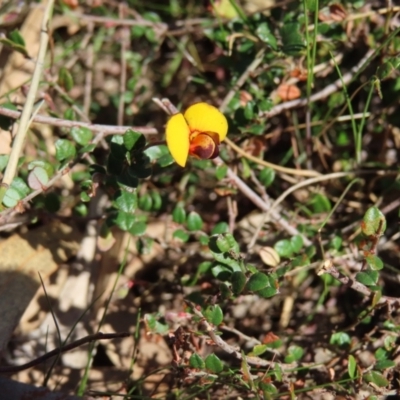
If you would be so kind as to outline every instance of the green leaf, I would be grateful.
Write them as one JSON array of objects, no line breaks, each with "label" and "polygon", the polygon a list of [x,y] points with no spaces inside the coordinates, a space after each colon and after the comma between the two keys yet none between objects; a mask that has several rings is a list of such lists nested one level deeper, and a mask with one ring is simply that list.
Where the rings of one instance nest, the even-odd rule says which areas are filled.
[{"label": "green leaf", "polygon": [[173,160],[172,156],[168,150],[168,154],[166,154],[161,157],[157,160],[158,164],[161,168],[164,168],[170,165],[175,163],[174,158]]},{"label": "green leaf", "polygon": [[223,234],[229,246],[230,251],[232,251],[236,253],[239,253],[240,250],[238,242],[237,242],[232,234],[228,232],[228,233]]},{"label": "green leaf", "polygon": [[374,367],[375,368],[378,370],[383,370],[394,367],[396,364],[395,362],[391,360],[385,359],[386,360],[381,360],[376,363]]},{"label": "green leaf", "polygon": [[44,168],[40,167],[35,167],[29,174],[27,180],[29,187],[34,190],[45,188],[45,187],[49,180],[49,177],[46,170]]},{"label": "green leaf", "polygon": [[150,330],[152,332],[157,334],[164,335],[168,333],[169,331],[169,326],[166,324],[161,324],[154,315],[150,314],[145,314],[144,317],[147,326]]},{"label": "green leaf", "polygon": [[182,203],[178,203],[175,207],[172,213],[173,221],[176,223],[180,224],[184,224],[186,221],[186,212],[184,208]]},{"label": "green leaf", "polygon": [[274,35],[272,34],[268,25],[266,22],[261,22],[263,23],[259,24],[256,30],[256,33],[260,40],[269,46],[274,50],[277,50],[277,41]]},{"label": "green leaf", "polygon": [[386,219],[384,215],[377,207],[373,206],[374,207],[369,208],[365,214],[362,221],[361,226],[362,232],[367,236],[375,235],[379,235],[383,234],[386,228]]},{"label": "green leaf", "polygon": [[346,345],[350,345],[351,339],[349,335],[345,332],[337,332],[332,334],[330,340],[330,344],[335,345],[342,346]]},{"label": "green leaf", "polygon": [[213,256],[216,261],[222,264],[224,264],[230,267],[232,269],[229,271],[241,271],[242,269],[237,256],[236,255],[231,253],[231,252],[220,253],[212,252]]},{"label": "green leaf", "polygon": [[229,225],[225,222],[219,222],[219,223],[215,225],[213,229],[211,230],[211,234],[213,235],[227,233],[229,232]]},{"label": "green leaf", "polygon": [[221,300],[225,300],[233,298],[232,297],[232,292],[230,288],[227,283],[223,282],[220,282],[218,285],[219,297],[220,295]]},{"label": "green leaf", "polygon": [[353,355],[350,354],[348,360],[348,373],[351,379],[353,379],[356,377],[357,365],[356,361]]},{"label": "green leaf", "polygon": [[290,241],[286,239],[284,239],[275,243],[274,247],[275,251],[279,254],[280,257],[290,257],[293,253],[293,249]]},{"label": "green leaf", "polygon": [[357,281],[367,286],[372,286],[376,284],[378,280],[379,276],[378,272],[373,270],[369,270],[367,271],[363,271],[356,274],[356,281]]},{"label": "green leaf", "polygon": [[127,171],[130,176],[141,179],[145,179],[151,176],[152,174],[152,166],[147,164],[148,163],[144,160],[138,160],[140,161],[136,163],[132,163],[128,168]]},{"label": "green leaf", "polygon": [[272,184],[275,179],[276,174],[274,170],[271,168],[267,167],[262,170],[261,171],[259,175],[259,179],[262,184],[266,187],[268,187]]},{"label": "green leaf", "polygon": [[227,165],[221,165],[216,168],[215,175],[218,180],[220,180],[224,179],[227,173],[228,167]]},{"label": "green leaf", "polygon": [[187,232],[181,229],[176,229],[173,234],[173,238],[176,239],[183,241],[181,242],[186,242],[189,240],[190,236]]},{"label": "green leaf", "polygon": [[300,235],[296,235],[292,237],[291,236],[290,242],[292,249],[294,253],[297,253],[302,249],[303,245],[303,240],[301,236]]},{"label": "green leaf", "polygon": [[[9,155],[0,155],[0,172],[3,172],[7,165],[9,160]],[[1,129],[1,125],[0,127]]]},{"label": "green leaf", "polygon": [[371,269],[376,270],[381,270],[384,266],[384,265],[381,259],[375,255],[371,254],[365,258],[368,265]]},{"label": "green leaf", "polygon": [[146,145],[146,141],[145,137],[142,133],[131,130],[127,130],[123,136],[123,143],[126,149],[129,151],[133,149],[137,150],[144,147]]},{"label": "green leaf", "polygon": [[391,351],[395,348],[396,344],[396,336],[389,335],[384,338],[384,346],[387,351]]},{"label": "green leaf", "polygon": [[127,213],[133,213],[137,208],[137,197],[136,193],[132,193],[127,191],[121,191],[118,195],[115,202],[116,206],[118,209]]},{"label": "green leaf", "polygon": [[53,165],[48,162],[40,160],[34,160],[28,164],[28,170],[32,170],[36,167],[41,167],[46,170],[48,176],[52,176],[54,172],[54,168]]},{"label": "green leaf", "polygon": [[275,386],[271,383],[266,383],[261,381],[259,384],[260,389],[264,392],[264,398],[267,399],[271,399],[272,397],[268,395],[273,394],[278,394],[278,390],[276,386]]},{"label": "green leaf", "polygon": [[22,54],[26,57],[28,58],[30,57],[28,52],[25,46],[25,42],[19,31],[15,30],[9,34],[9,38],[3,37],[0,38],[0,43],[2,43],[9,47],[13,50],[18,52]]},{"label": "green leaf", "polygon": [[396,64],[393,63],[393,59],[389,59],[389,60],[381,64],[377,69],[376,76],[381,80],[385,79],[391,75],[392,73],[396,71]]},{"label": "green leaf", "polygon": [[339,236],[334,236],[331,240],[329,245],[337,251],[341,248],[342,244],[342,238]]},{"label": "green leaf", "polygon": [[275,296],[279,291],[278,287],[274,287],[270,286],[272,287],[266,287],[256,292],[258,296],[265,298],[269,298]]},{"label": "green leaf", "polygon": [[[8,130],[10,129],[14,119],[1,115],[0,116],[0,128],[7,131]],[[10,102],[6,102],[6,103],[1,104],[1,107],[12,110],[17,111],[18,109],[14,104]],[[1,39],[0,41],[1,43]]]},{"label": "green leaf", "polygon": [[[126,186],[129,188],[137,188],[139,183],[139,179],[135,177],[130,174],[127,170],[123,170],[122,173],[116,173],[116,179],[119,184]],[[123,165],[118,165],[118,167],[124,168],[123,167]],[[110,169],[109,170],[110,174],[113,174]]]},{"label": "green leaf", "polygon": [[73,121],[74,120],[76,119],[76,115],[75,111],[71,108],[68,108],[64,113],[64,119]]},{"label": "green leaf", "polygon": [[213,266],[211,270],[212,275],[216,278],[221,281],[228,281],[230,278],[232,274],[232,271],[228,268],[225,266],[221,264],[216,264],[218,265]]},{"label": "green leaf", "polygon": [[304,254],[303,254],[293,258],[290,263],[291,268],[308,265],[310,264],[310,259]]},{"label": "green leaf", "polygon": [[189,231],[194,231],[201,230],[203,225],[203,222],[201,217],[197,212],[193,211],[191,212],[190,212],[187,218],[186,224]]},{"label": "green leaf", "polygon": [[19,177],[15,177],[12,182],[10,186],[10,188],[12,188],[18,191],[21,197],[22,198],[26,196],[30,193],[30,189],[29,188],[23,179]]},{"label": "green leaf", "polygon": [[316,0],[306,0],[306,7],[308,11],[313,12],[317,11],[317,4]]},{"label": "green leaf", "polygon": [[304,353],[304,351],[302,347],[295,345],[291,345],[293,346],[289,346],[287,355],[285,358],[285,362],[287,363],[291,363],[297,361],[301,359]]},{"label": "green leaf", "polygon": [[252,101],[248,101],[244,107],[244,115],[245,119],[250,120],[252,120],[255,116],[256,109],[255,111],[256,106],[254,102]]},{"label": "green leaf", "polygon": [[141,221],[137,222],[136,222],[130,227],[129,232],[130,233],[133,235],[138,236],[140,236],[144,234],[147,228],[147,224],[145,222]]},{"label": "green leaf", "polygon": [[282,382],[283,380],[283,372],[282,368],[279,363],[275,363],[275,365],[272,371],[275,376],[275,377],[278,382]]},{"label": "green leaf", "polygon": [[189,361],[189,365],[191,368],[200,369],[204,369],[205,367],[205,363],[201,357],[196,353],[194,353],[190,356]]},{"label": "green leaf", "polygon": [[20,32],[17,30],[13,30],[13,31],[9,33],[9,39],[13,41],[14,43],[25,47],[26,46],[25,41],[22,36]]},{"label": "green leaf", "polygon": [[61,67],[59,72],[58,79],[58,84],[62,87],[68,92],[72,89],[74,85],[74,81],[72,75],[68,69],[64,67]]},{"label": "green leaf", "polygon": [[363,375],[363,377],[365,381],[373,383],[379,387],[385,387],[389,385],[389,381],[379,372],[373,370]]},{"label": "green leaf", "polygon": [[238,245],[232,234],[228,233],[224,234],[221,234],[215,235],[210,238],[209,244],[210,248],[213,252],[220,253],[224,253],[230,251],[234,251],[234,252],[238,250]]},{"label": "green leaf", "polygon": [[63,139],[58,139],[55,144],[56,152],[56,157],[58,161],[70,160],[70,159],[74,158],[76,154],[76,150],[74,145],[69,140]]},{"label": "green leaf", "polygon": [[80,193],[80,198],[82,202],[88,202],[92,199],[91,198],[88,194],[88,193],[83,191],[83,192]]},{"label": "green leaf", "polygon": [[203,314],[207,321],[217,326],[221,324],[223,320],[223,313],[221,308],[217,305],[207,307],[204,311]]},{"label": "green leaf", "polygon": [[138,202],[139,208],[143,210],[144,211],[149,211],[152,209],[153,201],[153,200],[150,194],[149,193],[145,193],[140,197]]},{"label": "green leaf", "polygon": [[313,209],[314,213],[323,213],[331,211],[332,207],[329,199],[325,195],[318,193],[317,193],[313,195],[313,196],[310,203]]},{"label": "green leaf", "polygon": [[280,31],[283,45],[281,50],[288,55],[297,55],[306,48],[305,46],[303,38],[300,32],[300,24],[297,22],[293,22],[289,23],[285,23]]},{"label": "green leaf", "polygon": [[246,284],[247,279],[245,275],[242,271],[234,271],[231,276],[230,280],[232,285],[232,290],[235,295],[239,295],[243,290]]},{"label": "green leaf", "polygon": [[247,290],[254,292],[258,291],[265,288],[265,287],[270,286],[270,283],[267,275],[263,273],[259,272],[258,272],[250,276],[250,277],[247,283]]},{"label": "green leaf", "polygon": [[93,137],[93,135],[92,131],[85,127],[73,127],[70,132],[72,137],[76,142],[82,146],[89,144]]},{"label": "green leaf", "polygon": [[[142,152],[148,157],[150,162],[153,162],[158,160],[168,154],[169,155],[170,154],[167,146],[165,145],[155,145],[149,147]],[[130,145],[129,142],[128,145]],[[127,149],[130,150],[132,149]]]},{"label": "green leaf", "polygon": [[136,220],[136,219],[135,215],[121,211],[119,211],[114,221],[114,222],[118,227],[124,231],[129,231],[132,227]]},{"label": "green leaf", "polygon": [[263,344],[258,344],[260,345],[255,345],[252,350],[250,354],[248,355],[255,356],[259,356],[265,353],[269,348],[267,345]]},{"label": "green leaf", "polygon": [[18,203],[23,197],[17,190],[11,187],[9,188],[8,188],[3,199],[3,203],[5,206],[10,208],[16,206]]},{"label": "green leaf", "polygon": [[161,209],[162,205],[162,198],[159,192],[157,191],[153,191],[152,190],[151,195],[153,202],[152,206],[152,210],[157,210],[157,211]]},{"label": "green leaf", "polygon": [[219,358],[214,354],[210,354],[205,360],[205,365],[208,370],[213,373],[217,374],[223,371],[223,364]]}]

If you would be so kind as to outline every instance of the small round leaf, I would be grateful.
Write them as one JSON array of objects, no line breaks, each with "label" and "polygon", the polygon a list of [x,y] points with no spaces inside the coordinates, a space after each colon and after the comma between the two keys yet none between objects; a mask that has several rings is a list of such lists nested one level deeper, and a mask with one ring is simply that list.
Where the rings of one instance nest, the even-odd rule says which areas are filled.
[{"label": "small round leaf", "polygon": [[268,286],[270,286],[270,283],[267,275],[263,273],[259,272],[257,272],[250,277],[247,283],[247,289],[254,292],[263,289]]}]

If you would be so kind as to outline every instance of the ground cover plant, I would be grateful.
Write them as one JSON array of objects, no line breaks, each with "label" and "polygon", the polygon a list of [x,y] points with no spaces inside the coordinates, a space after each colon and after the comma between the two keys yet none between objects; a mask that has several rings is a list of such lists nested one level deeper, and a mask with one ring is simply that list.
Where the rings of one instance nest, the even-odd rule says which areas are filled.
[{"label": "ground cover plant", "polygon": [[41,398],[178,399],[369,399],[397,398],[399,390],[399,269],[400,36],[400,7],[389,1],[250,1],[223,0],[206,2],[167,0],[158,2],[98,0],[7,1],[1,6],[0,75],[0,169],[3,175],[0,190],[0,314],[0,383],[9,398],[21,399],[24,394]]}]

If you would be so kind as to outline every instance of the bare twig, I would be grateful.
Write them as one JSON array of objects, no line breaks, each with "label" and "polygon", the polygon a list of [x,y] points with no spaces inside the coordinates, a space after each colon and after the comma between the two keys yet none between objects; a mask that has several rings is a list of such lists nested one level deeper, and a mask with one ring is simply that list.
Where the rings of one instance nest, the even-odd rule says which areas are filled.
[{"label": "bare twig", "polygon": [[84,344],[100,340],[107,340],[111,339],[129,337],[131,334],[127,332],[115,333],[106,333],[98,332],[98,333],[90,335],[61,347],[55,349],[31,361],[21,365],[13,366],[0,366],[0,373],[13,373],[28,369],[41,363],[53,357],[61,354],[78,347]]},{"label": "bare twig", "polygon": [[310,170],[304,170],[284,167],[261,159],[250,154],[235,144],[234,142],[227,138],[223,140],[236,152],[242,156],[260,165],[271,168],[278,172],[286,173],[292,175],[308,177],[320,176],[321,175],[318,171]]},{"label": "bare twig", "polygon": [[[327,98],[328,96],[342,88],[344,83],[346,85],[351,82],[354,77],[370,62],[370,60],[376,51],[375,49],[370,49],[360,61],[357,65],[352,68],[349,72],[344,74],[340,80],[340,78],[331,84],[327,86],[321,91],[310,96],[310,103]],[[274,107],[269,111],[263,113],[263,117],[264,116],[268,118],[277,115],[286,110],[307,105],[307,98],[302,98],[286,102],[279,104]]]},{"label": "bare twig", "polygon": [[[254,204],[262,210],[269,213],[269,215],[273,221],[281,226],[288,234],[293,235],[298,235],[302,237],[303,243],[307,246],[311,245],[311,241],[297,230],[294,226],[290,225],[276,210],[270,210],[270,205],[263,201],[261,197],[256,193],[240,178],[236,174],[232,169],[228,167],[227,172],[228,177],[246,197],[250,199]],[[212,160],[216,166],[226,165],[223,160],[219,157],[215,158],[217,159]]]},{"label": "bare twig", "polygon": [[[129,129],[131,129],[146,135],[158,134],[157,128],[148,127],[103,125],[89,123],[76,121],[67,120],[45,116],[37,115],[33,118],[33,122],[40,123],[63,128],[84,127],[89,129],[103,134],[104,136],[118,134],[122,135]],[[0,107],[0,115],[16,119],[21,116],[21,112],[2,107]]]},{"label": "bare twig", "polygon": [[[335,268],[330,260],[326,260],[317,273],[318,275],[322,275],[326,273],[338,280],[343,284],[350,287],[360,293],[366,296],[371,297],[377,294],[369,288],[363,284],[350,277],[346,276]],[[400,308],[400,298],[393,297],[387,296],[382,295],[376,304],[388,304],[397,308]]]},{"label": "bare twig", "polygon": [[104,24],[116,26],[146,26],[151,27],[156,30],[157,30],[159,35],[163,34],[168,30],[168,26],[164,23],[156,23],[148,20],[142,19],[121,19],[106,17],[83,14],[77,13],[70,13],[80,21],[86,21],[91,22],[96,24],[100,24],[104,25]]}]

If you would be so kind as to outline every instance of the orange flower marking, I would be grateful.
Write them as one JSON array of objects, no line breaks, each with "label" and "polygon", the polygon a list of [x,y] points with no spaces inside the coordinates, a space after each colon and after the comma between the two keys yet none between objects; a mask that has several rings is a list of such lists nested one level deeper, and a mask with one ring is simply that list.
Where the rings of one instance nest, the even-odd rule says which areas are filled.
[{"label": "orange flower marking", "polygon": [[217,157],[219,153],[219,143],[224,140],[227,134],[228,126],[225,116],[216,108],[206,103],[198,103],[189,107],[184,114],[178,113],[172,116],[169,120],[166,127],[166,137],[167,145],[175,161],[181,166],[185,166],[189,155],[202,159],[211,159]]}]

